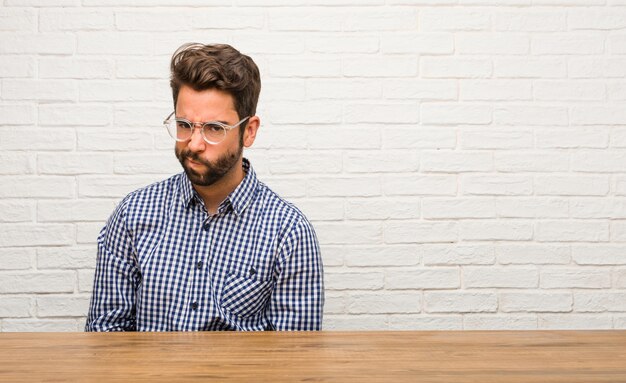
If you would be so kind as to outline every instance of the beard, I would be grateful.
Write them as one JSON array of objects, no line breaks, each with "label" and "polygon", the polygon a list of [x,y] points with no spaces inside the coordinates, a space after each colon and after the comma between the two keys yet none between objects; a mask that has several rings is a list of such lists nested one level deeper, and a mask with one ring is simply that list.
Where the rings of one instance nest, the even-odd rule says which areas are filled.
[{"label": "beard", "polygon": [[[240,144],[237,150],[228,152],[221,156],[215,161],[212,162],[201,158],[199,154],[192,152],[188,149],[179,150],[178,148],[175,148],[175,153],[191,183],[200,186],[209,186],[214,184],[221,179],[233,169],[238,162],[243,152],[243,145]],[[204,172],[199,172],[188,166],[185,159],[189,159],[195,162],[203,164],[206,168]]]}]

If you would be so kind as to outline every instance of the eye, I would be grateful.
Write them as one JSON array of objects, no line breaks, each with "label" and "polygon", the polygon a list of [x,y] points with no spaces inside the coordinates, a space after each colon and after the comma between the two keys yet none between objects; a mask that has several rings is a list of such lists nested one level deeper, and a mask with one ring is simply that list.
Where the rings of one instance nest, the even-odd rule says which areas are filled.
[{"label": "eye", "polygon": [[204,128],[207,133],[216,134],[220,134],[224,132],[225,130],[226,129],[222,126],[218,124],[212,123],[208,123],[204,125]]},{"label": "eye", "polygon": [[183,120],[176,120],[177,128],[180,129],[190,129],[191,127],[189,123]]}]

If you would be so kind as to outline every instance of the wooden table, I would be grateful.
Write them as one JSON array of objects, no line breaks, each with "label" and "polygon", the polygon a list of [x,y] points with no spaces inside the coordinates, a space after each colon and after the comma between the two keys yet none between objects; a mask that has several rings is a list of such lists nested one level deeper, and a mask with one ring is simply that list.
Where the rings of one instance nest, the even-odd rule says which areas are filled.
[{"label": "wooden table", "polygon": [[126,382],[204,382],[208,381],[271,382],[505,382],[626,382],[626,331],[429,331],[425,332],[406,332],[222,333],[0,333],[0,382],[59,382],[63,381]]}]

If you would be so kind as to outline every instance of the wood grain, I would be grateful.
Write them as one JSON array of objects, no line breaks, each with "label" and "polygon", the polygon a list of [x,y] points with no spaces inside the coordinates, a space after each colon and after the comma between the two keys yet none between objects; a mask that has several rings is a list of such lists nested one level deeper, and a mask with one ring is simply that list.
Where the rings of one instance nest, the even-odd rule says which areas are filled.
[{"label": "wood grain", "polygon": [[59,382],[66,381],[99,382],[189,382],[197,381],[282,382],[520,382],[626,382],[626,331],[428,331],[424,332],[265,332],[245,333],[227,332],[161,333],[0,333],[0,382]]}]

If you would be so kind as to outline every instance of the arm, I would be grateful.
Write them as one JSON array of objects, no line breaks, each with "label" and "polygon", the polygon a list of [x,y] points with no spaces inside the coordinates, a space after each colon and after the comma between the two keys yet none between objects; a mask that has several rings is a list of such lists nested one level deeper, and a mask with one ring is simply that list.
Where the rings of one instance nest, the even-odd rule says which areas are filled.
[{"label": "arm", "polygon": [[318,240],[312,227],[306,219],[301,218],[288,234],[283,244],[276,268],[278,276],[272,293],[269,311],[269,318],[274,330],[321,330],[322,324],[324,298],[323,269]]},{"label": "arm", "polygon": [[129,198],[125,198],[117,207],[100,233],[98,240],[98,250],[93,291],[86,324],[85,331],[134,331],[136,327],[135,313],[136,289],[140,280],[140,274],[136,264],[135,251],[130,234],[126,226],[126,206]]}]

